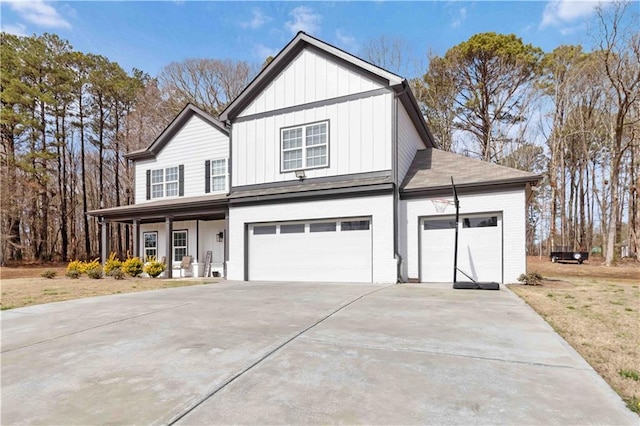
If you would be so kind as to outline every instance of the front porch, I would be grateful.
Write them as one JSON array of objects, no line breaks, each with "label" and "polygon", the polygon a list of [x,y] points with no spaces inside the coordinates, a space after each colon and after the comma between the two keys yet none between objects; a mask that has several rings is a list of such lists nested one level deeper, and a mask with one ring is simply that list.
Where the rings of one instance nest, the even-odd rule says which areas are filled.
[{"label": "front porch", "polygon": [[[99,219],[101,227],[101,259],[103,266],[111,250],[109,246],[109,227],[114,224],[125,224],[131,226],[133,245],[132,255],[139,257],[144,261],[152,259],[163,260],[167,267],[162,276],[167,278],[187,276],[196,277],[221,276],[226,278],[226,263],[228,259],[228,243],[227,239],[228,219],[228,207],[226,194],[209,196],[171,199],[91,211],[87,213]],[[185,256],[191,256],[191,261],[188,267],[183,269],[179,266]]]}]

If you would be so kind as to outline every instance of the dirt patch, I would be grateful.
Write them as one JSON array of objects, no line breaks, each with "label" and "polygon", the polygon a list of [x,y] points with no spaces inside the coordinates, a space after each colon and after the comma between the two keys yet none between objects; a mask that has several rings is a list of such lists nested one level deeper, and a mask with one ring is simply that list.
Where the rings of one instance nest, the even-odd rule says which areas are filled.
[{"label": "dirt patch", "polygon": [[39,304],[89,297],[123,293],[127,293],[202,284],[213,283],[222,280],[218,278],[193,278],[171,279],[134,278],[128,277],[122,280],[116,280],[110,277],[99,279],[91,279],[85,276],[75,279],[71,279],[64,276],[64,268],[55,278],[51,279],[42,278],[36,269],[30,273],[23,271],[23,275],[35,275],[35,277],[28,277],[8,279],[2,278],[0,303],[2,310],[10,309]]},{"label": "dirt patch", "polygon": [[57,276],[64,276],[66,272],[66,264],[58,263],[53,263],[49,264],[20,264],[8,267],[0,267],[0,279],[5,280],[5,279],[28,278],[40,278],[43,271],[52,270],[56,271]]},{"label": "dirt patch", "polygon": [[529,256],[527,259],[527,272],[538,272],[546,278],[580,277],[593,278],[607,278],[628,280],[630,284],[640,282],[640,263],[633,261],[628,261],[622,262],[616,266],[606,267],[599,259],[595,259],[582,264],[576,262],[558,263],[553,263],[546,257]]},{"label": "dirt patch", "polygon": [[540,272],[545,278],[541,286],[513,285],[509,287],[538,312],[564,339],[568,341],[621,396],[633,411],[640,412],[640,330],[640,288],[639,270],[634,267],[615,267],[609,268],[599,265],[552,264],[549,260],[537,261],[529,258],[528,270]]}]

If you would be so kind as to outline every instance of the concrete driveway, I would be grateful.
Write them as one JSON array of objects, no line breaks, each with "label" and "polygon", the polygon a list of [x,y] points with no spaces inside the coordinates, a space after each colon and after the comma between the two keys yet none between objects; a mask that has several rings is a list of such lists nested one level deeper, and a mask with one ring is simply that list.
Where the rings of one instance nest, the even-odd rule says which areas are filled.
[{"label": "concrete driveway", "polygon": [[448,285],[398,285],[226,282],[217,284],[77,300],[2,312],[2,424],[308,424],[313,423],[428,424],[638,424],[638,419],[600,377],[544,321],[510,291],[455,291]]}]

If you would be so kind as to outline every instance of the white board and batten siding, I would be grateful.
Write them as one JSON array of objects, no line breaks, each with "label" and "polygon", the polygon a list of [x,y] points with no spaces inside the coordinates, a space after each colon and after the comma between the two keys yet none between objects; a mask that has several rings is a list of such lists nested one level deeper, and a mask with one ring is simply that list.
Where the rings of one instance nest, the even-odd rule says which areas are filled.
[{"label": "white board and batten siding", "polygon": [[[251,247],[245,247],[245,227],[249,229],[256,224],[299,222],[307,223],[324,219],[341,220],[368,218],[371,222],[371,230],[364,238],[370,237],[371,243],[370,248],[371,282],[395,282],[397,274],[397,263],[394,257],[393,248],[393,195],[379,195],[377,196],[287,203],[230,208],[229,225],[229,261],[227,265],[228,280],[245,280],[245,258],[251,263]],[[341,250],[340,237],[337,232],[333,234],[336,238],[332,240],[328,234],[323,235],[328,239],[314,246],[314,256],[322,255],[317,252],[322,248],[328,253]],[[279,276],[281,280],[294,280],[300,276],[288,275],[284,269]],[[307,275],[307,280],[315,280],[317,275],[310,271]],[[337,275],[335,281],[348,281],[346,274],[341,280]],[[297,246],[303,253],[306,245],[302,244]],[[368,265],[359,264],[358,269],[367,269]],[[367,250],[363,241],[357,243]],[[322,267],[322,262],[317,262],[316,267]],[[247,235],[247,240],[251,245],[251,237]],[[359,262],[358,257],[354,255],[353,260]],[[358,281],[366,281],[368,279],[358,279]],[[313,268],[314,262],[308,263]],[[345,251],[346,257],[351,255]],[[250,263],[247,268],[251,271]]]},{"label": "white board and batten siding", "polygon": [[398,119],[397,123],[398,129],[398,184],[401,184],[406,174],[409,169],[417,151],[426,147],[402,103],[398,102]]},{"label": "white board and batten siding", "polygon": [[229,158],[229,141],[226,135],[194,114],[163,148],[154,159],[135,161],[135,203],[140,204],[150,201],[156,201],[160,199],[146,200],[146,170],[173,167],[184,164],[184,197],[188,197],[205,195],[205,160]]},{"label": "white board and batten siding", "polygon": [[326,105],[234,123],[233,127],[232,180],[234,186],[251,185],[272,182],[279,182],[296,179],[294,171],[281,173],[281,148],[280,133],[282,128],[313,123],[328,120],[329,140],[329,167],[305,170],[307,178],[312,178],[387,170],[391,170],[392,96],[390,92],[368,97]]},{"label": "white board and batten siding", "polygon": [[[499,191],[460,195],[460,215],[475,215],[498,216],[500,223],[491,236],[492,241],[486,243],[495,245],[497,239],[501,237],[502,245],[502,275],[504,284],[516,282],[519,275],[526,271],[526,225],[525,190],[522,188]],[[419,218],[428,217],[446,216],[450,217],[455,214],[455,209],[451,205],[442,213],[437,212],[430,198],[401,200],[401,210],[406,211],[406,215],[401,220],[400,229],[406,229],[406,240],[402,241],[400,251],[405,259],[402,270],[404,280],[421,278],[419,270],[419,233],[424,232]],[[499,271],[491,275],[492,279],[500,276]],[[447,245],[443,244],[441,250],[448,251]],[[460,273],[459,280],[467,280]],[[452,195],[443,197],[452,200]],[[499,236],[493,235],[497,232],[501,232]],[[491,250],[498,250],[497,246]],[[446,273],[452,276],[452,272]]]},{"label": "white board and batten siding", "polygon": [[240,117],[249,116],[255,114],[304,104],[373,90],[383,87],[381,84],[365,77],[349,68],[325,57],[310,49],[304,49],[288,65],[241,113]]}]

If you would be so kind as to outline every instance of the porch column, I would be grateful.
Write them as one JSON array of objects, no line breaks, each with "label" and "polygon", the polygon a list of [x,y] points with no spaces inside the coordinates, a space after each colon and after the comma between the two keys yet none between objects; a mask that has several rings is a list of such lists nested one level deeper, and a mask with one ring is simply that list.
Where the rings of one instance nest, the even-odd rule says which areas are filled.
[{"label": "porch column", "polygon": [[139,228],[138,226],[139,222],[136,218],[132,222],[132,226],[133,250],[132,257],[139,257]]},{"label": "porch column", "polygon": [[168,278],[172,278],[172,265],[173,261],[172,254],[173,256],[172,249],[172,217],[166,217],[165,225],[166,231],[166,264],[167,266],[165,276]]},{"label": "porch column", "polygon": [[108,245],[107,238],[107,222],[104,218],[100,218],[101,230],[101,262],[103,266],[106,264],[107,256]]},{"label": "porch column", "polygon": [[227,263],[229,259],[228,249],[229,245],[229,212],[228,207],[225,213],[225,221],[223,239],[223,251],[224,249],[223,258],[223,275],[226,280],[227,277]]}]

